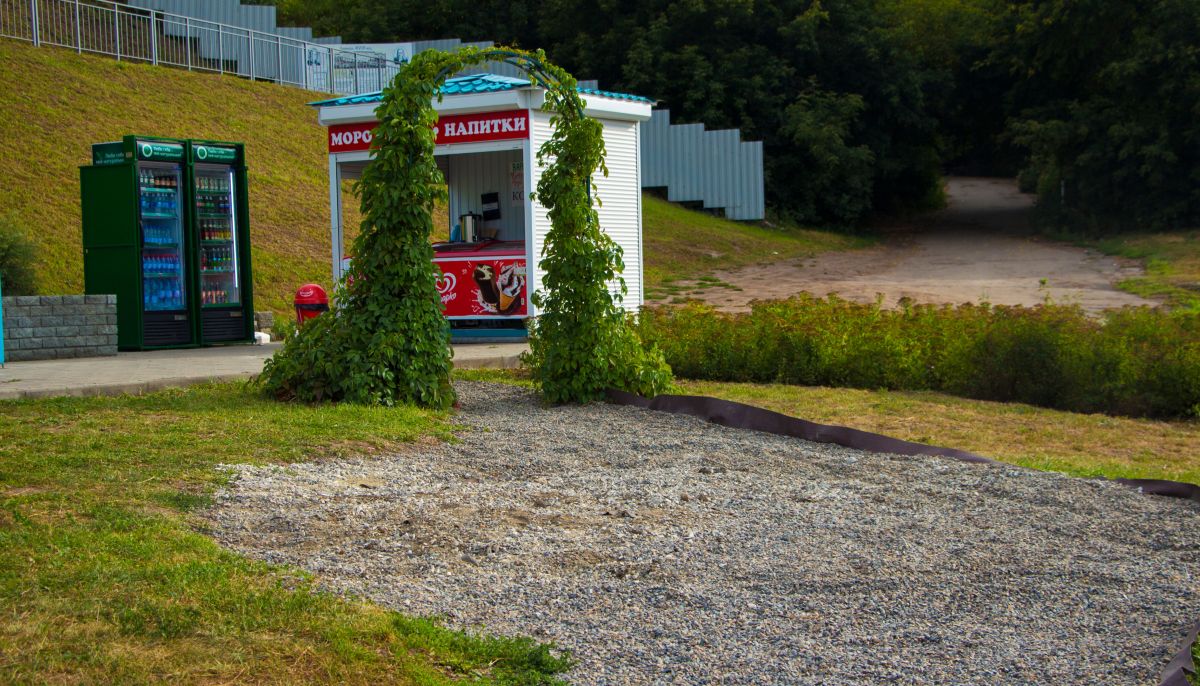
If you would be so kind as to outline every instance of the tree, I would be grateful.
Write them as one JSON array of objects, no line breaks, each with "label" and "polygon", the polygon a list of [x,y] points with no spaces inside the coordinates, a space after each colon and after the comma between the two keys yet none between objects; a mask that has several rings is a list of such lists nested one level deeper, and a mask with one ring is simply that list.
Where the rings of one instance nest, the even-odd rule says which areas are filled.
[{"label": "tree", "polygon": [[1091,231],[1169,228],[1200,221],[1200,63],[1200,5],[1191,0],[1153,0],[1135,4],[1085,0],[1028,0],[1015,3],[1007,40],[997,47],[997,54],[1018,77],[1013,92],[1011,134],[1030,152],[1029,176],[1036,178],[1042,218],[1053,223]]},{"label": "tree", "polygon": [[[926,206],[938,200],[940,177],[936,124],[923,93],[929,79],[920,54],[908,50],[883,20],[884,0],[548,0],[532,5],[526,0],[456,0],[417,7],[414,0],[346,0],[325,8],[329,0],[287,0],[285,14],[294,21],[312,20],[324,30],[355,39],[377,40],[456,37],[542,46],[558,62],[611,88],[649,95],[671,110],[675,122],[702,122],[710,128],[739,128],[747,139],[764,141],[768,202],[777,211],[808,223],[846,225],[859,222],[872,210],[888,211]],[[868,202],[811,201],[828,190],[829,173],[811,168],[813,148],[800,146],[794,134],[804,106],[829,104],[832,100],[804,97],[810,90],[862,105],[841,111],[835,139],[818,143],[818,147],[868,150],[872,164],[846,164],[831,175],[848,181],[849,186],[835,191],[861,197],[861,188],[869,188]],[[810,146],[823,129],[808,129],[803,146]],[[820,119],[831,113],[822,110],[811,115]]]}]

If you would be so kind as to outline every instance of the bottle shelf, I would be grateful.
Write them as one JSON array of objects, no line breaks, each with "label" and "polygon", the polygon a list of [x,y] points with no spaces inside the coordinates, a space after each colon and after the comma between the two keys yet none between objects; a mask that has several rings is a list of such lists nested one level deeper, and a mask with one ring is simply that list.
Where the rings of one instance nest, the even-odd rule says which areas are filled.
[{"label": "bottle shelf", "polygon": [[234,239],[203,239],[200,241],[201,245],[213,245],[226,246],[232,243]]},{"label": "bottle shelf", "polygon": [[141,216],[146,219],[176,219],[179,217],[175,214],[161,214],[155,213],[143,212]]},{"label": "bottle shelf", "polygon": [[211,213],[197,212],[197,216],[201,218],[218,219],[226,219],[230,217],[230,213],[227,212],[223,213],[217,213],[215,214]]},{"label": "bottle shelf", "polygon": [[176,193],[176,189],[171,188],[155,187],[141,187],[141,192],[155,194],[155,193],[168,194],[172,194]]},{"label": "bottle shelf", "polygon": [[179,243],[171,242],[172,243],[143,242],[143,249],[179,249]]},{"label": "bottle shelf", "polygon": [[202,275],[207,276],[226,276],[234,274],[234,269],[202,269],[201,271]]},{"label": "bottle shelf", "polygon": [[172,272],[160,272],[162,271],[148,272],[143,271],[143,278],[164,278],[177,279],[182,275],[178,271]]}]

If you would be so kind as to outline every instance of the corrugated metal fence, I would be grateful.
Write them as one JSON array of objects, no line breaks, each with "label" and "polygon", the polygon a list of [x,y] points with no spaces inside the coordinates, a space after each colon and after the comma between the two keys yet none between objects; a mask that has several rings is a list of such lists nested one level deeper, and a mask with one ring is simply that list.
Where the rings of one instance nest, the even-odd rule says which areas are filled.
[{"label": "corrugated metal fence", "polygon": [[[104,0],[0,0],[0,36],[131,60],[272,81],[313,90],[344,95],[380,90],[398,71],[400,64],[373,53],[358,53],[337,48],[338,38],[313,38],[311,28],[278,27],[274,6],[242,5],[239,0],[131,0],[127,5]],[[701,203],[706,209],[721,210],[730,219],[755,220],[764,218],[762,142],[742,142],[738,130],[706,131],[702,124],[671,125],[669,111],[659,110],[642,128],[642,186],[666,188],[670,201]],[[490,48],[492,41],[465,43],[458,39],[413,42],[414,53],[429,49],[452,50],[463,45]],[[518,68],[501,63],[490,63],[464,73],[488,72],[523,78]],[[582,87],[598,88],[596,81],[580,81]]]},{"label": "corrugated metal fence", "polygon": [[702,203],[705,209],[722,209],[727,218],[739,220],[759,220],[765,217],[765,209],[762,142],[743,142],[737,129],[706,131],[703,124],[671,125],[669,110],[655,110],[650,121],[642,125],[642,187],[647,188],[666,188],[668,199],[675,202]]}]

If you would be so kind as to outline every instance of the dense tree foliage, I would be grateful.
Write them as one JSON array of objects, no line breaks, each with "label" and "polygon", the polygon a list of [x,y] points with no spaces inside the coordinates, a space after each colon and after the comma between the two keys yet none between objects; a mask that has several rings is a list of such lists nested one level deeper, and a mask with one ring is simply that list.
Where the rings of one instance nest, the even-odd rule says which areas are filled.
[{"label": "dense tree foliage", "polygon": [[1035,181],[1045,219],[1060,225],[1091,230],[1166,228],[1200,222],[1200,4],[1193,0],[1148,0],[1137,4],[1099,0],[1030,0],[1014,4],[1006,39],[997,47],[997,55],[1008,63],[1014,73],[1011,128],[1016,140],[1030,151],[1029,177]]},{"label": "dense tree foliage", "polygon": [[918,206],[937,201],[939,168],[935,120],[924,103],[922,66],[888,33],[877,0],[764,0],[721,2],[686,0],[547,0],[539,3],[453,0],[432,4],[401,0],[282,0],[284,16],[353,41],[449,37],[493,40],[540,48],[575,73],[598,79],[607,87],[650,95],[671,109],[675,122],[702,122],[710,128],[740,128],[749,140],[764,140],[770,206],[803,221],[850,225],[872,210]]},{"label": "dense tree foliage", "polygon": [[410,0],[277,0],[284,17],[357,42],[452,37],[540,47],[574,73],[600,79],[605,86],[650,95],[672,110],[673,119],[741,129],[747,137],[765,141],[769,206],[805,222],[851,226],[870,213],[925,207],[939,201],[939,176],[945,169],[980,174],[1024,174],[1038,188],[1045,219],[1056,223],[1098,228],[1157,227],[1196,221],[1200,212],[1200,4],[1194,0],[1147,0],[1135,4],[1094,0],[636,0],[445,0],[433,3]]}]

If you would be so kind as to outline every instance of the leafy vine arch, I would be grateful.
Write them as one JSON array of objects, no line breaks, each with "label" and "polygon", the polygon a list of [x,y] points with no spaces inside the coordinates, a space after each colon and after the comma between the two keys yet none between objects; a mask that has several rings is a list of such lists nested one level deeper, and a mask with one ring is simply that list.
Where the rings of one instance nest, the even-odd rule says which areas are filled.
[{"label": "leafy vine arch", "polygon": [[[417,55],[384,90],[372,145],[374,154],[357,185],[364,221],[353,246],[354,260],[344,282],[338,286],[333,311],[302,326],[267,363],[260,379],[267,392],[278,398],[311,402],[328,400],[387,405],[405,402],[444,408],[455,402],[450,379],[451,351],[431,263],[432,210],[436,201],[445,197],[444,179],[434,160],[436,113],[432,105],[446,79],[466,68],[492,61],[506,62],[526,72],[533,84],[545,90],[545,108],[552,112],[553,135],[537,152],[538,163],[545,167],[534,194],[552,221],[540,262],[545,274],[542,290],[532,296],[541,313],[530,329],[530,352],[525,358],[535,382],[548,402],[583,402],[600,398],[611,388],[652,395],[670,386],[671,373],[658,350],[644,347],[617,301],[625,292],[620,247],[601,231],[592,196],[594,171],[607,175],[601,123],[587,117],[573,76],[547,60],[544,53],[505,48],[467,48],[451,53],[430,50]],[[619,285],[616,299],[608,290],[611,282]]]}]

